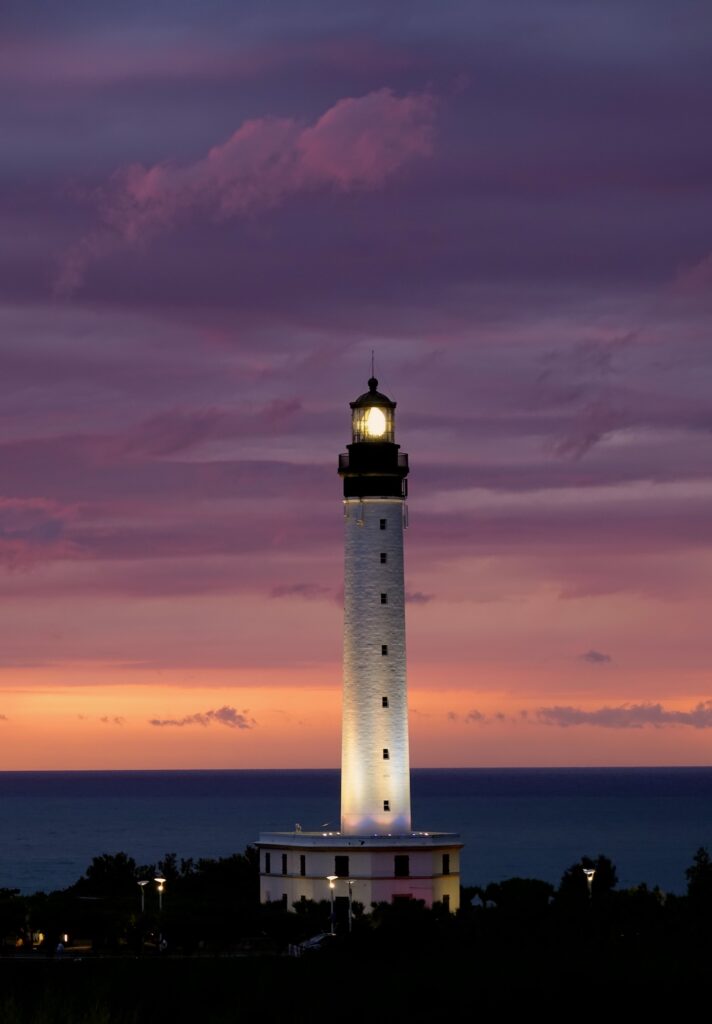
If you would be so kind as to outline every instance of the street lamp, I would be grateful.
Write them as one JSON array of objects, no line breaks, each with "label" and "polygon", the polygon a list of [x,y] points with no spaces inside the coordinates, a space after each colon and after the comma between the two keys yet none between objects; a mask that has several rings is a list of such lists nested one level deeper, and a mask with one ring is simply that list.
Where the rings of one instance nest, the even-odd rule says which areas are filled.
[{"label": "street lamp", "polygon": [[592,886],[596,870],[595,868],[588,868],[584,867],[583,871],[585,875],[587,883],[589,899],[593,898],[592,897]]},{"label": "street lamp", "polygon": [[148,880],[142,880],[137,883],[140,887],[141,905],[141,913],[143,914],[145,911],[145,886],[149,884]]},{"label": "street lamp", "polygon": [[352,910],[353,896],[353,892],[352,888],[354,884],[353,880],[349,878],[348,885],[348,926],[349,934],[352,930],[352,923],[353,917]]},{"label": "street lamp", "polygon": [[163,896],[164,888],[166,880],[163,876],[158,876],[153,879],[157,884],[158,888],[159,906],[159,913],[162,912]]},{"label": "street lamp", "polygon": [[337,875],[330,875],[326,877],[329,883],[331,904],[330,931],[331,936],[335,934],[335,882],[338,877]]}]

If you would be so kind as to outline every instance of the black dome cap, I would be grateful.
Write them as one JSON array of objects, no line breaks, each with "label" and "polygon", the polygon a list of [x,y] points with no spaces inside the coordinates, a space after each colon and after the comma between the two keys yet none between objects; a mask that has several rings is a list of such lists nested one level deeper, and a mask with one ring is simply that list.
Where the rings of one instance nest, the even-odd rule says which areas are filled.
[{"label": "black dome cap", "polygon": [[371,377],[368,381],[369,391],[362,394],[355,401],[350,403],[350,407],[353,409],[376,406],[392,409],[395,409],[396,403],[377,390],[378,381],[375,377]]}]

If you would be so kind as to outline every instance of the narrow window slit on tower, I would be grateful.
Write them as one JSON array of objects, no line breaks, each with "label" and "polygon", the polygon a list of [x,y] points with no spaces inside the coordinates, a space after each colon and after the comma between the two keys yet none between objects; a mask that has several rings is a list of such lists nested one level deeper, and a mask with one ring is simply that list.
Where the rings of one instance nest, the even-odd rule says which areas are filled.
[{"label": "narrow window slit on tower", "polygon": [[388,645],[386,644],[382,644],[381,647],[381,652],[382,656],[387,656],[388,654]]},{"label": "narrow window slit on tower", "polygon": [[387,553],[385,552],[381,552],[380,555],[380,563],[382,564],[386,564],[387,562]]},{"label": "narrow window slit on tower", "polygon": [[384,605],[388,603],[388,597],[387,593],[381,593],[380,598],[380,602],[383,606]]},{"label": "narrow window slit on tower", "polygon": [[390,811],[390,801],[388,800],[384,800],[383,803],[383,810],[386,811]]},{"label": "narrow window slit on tower", "polygon": [[383,748],[383,759],[388,761],[389,757],[389,749],[387,748]]},{"label": "narrow window slit on tower", "polygon": [[382,699],[382,707],[384,708],[388,708],[389,706],[389,700],[387,696],[383,696]]},{"label": "narrow window slit on tower", "polygon": [[380,519],[379,524],[381,530],[385,530],[387,526],[387,520],[385,519]]}]

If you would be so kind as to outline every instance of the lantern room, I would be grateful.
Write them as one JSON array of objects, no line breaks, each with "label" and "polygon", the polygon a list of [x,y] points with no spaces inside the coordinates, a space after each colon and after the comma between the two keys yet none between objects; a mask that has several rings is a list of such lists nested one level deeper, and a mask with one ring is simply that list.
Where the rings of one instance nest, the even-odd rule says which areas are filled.
[{"label": "lantern room", "polygon": [[391,400],[377,390],[378,380],[373,377],[368,380],[369,391],[363,394],[350,404],[352,411],[352,443],[394,442],[394,424],[396,403]]}]

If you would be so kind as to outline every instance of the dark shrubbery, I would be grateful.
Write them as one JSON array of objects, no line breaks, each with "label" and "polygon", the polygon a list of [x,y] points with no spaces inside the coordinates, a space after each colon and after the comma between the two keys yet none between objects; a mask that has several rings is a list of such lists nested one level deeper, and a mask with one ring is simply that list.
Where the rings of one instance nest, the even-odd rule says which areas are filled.
[{"label": "dark shrubbery", "polygon": [[[315,992],[323,1006],[339,1005],[342,1020],[417,1012],[423,1008],[494,1015],[536,1007],[560,1009],[575,1006],[640,1014],[644,1010],[680,1012],[705,979],[712,948],[712,862],[706,849],[698,850],[687,873],[687,895],[669,896],[644,884],[620,891],[614,866],[606,857],[584,858],[564,872],[558,889],[537,879],[514,878],[480,887],[463,887],[459,913],[413,901],[376,905],[368,915],[355,904],[351,932],[344,916],[337,919],[337,934],[297,960],[277,955],[310,937],[330,930],[330,904],[306,902],[288,910],[280,903],[259,906],[257,853],[249,847],[244,854],[216,860],[181,861],[169,854],[158,865],[139,866],[125,853],[95,857],[84,876],[64,891],[23,897],[15,890],[0,890],[0,931],[4,955],[0,963],[0,1019],[4,1021],[104,1021],[207,1019],[218,1022],[238,1019],[234,1013],[265,1009],[269,1020],[285,1014],[295,1021],[313,1019]],[[154,878],[159,871],[167,881],[160,915]],[[71,935],[66,951],[55,953],[63,933]],[[142,914],[139,880],[149,880]],[[32,935],[42,932],[45,940],[33,950]],[[31,968],[20,965],[23,956],[39,961]],[[58,961],[77,962],[79,967],[61,967]],[[160,951],[159,938],[167,940],[167,949]],[[595,871],[589,886],[585,870]],[[119,956],[110,961],[96,953]]]}]

